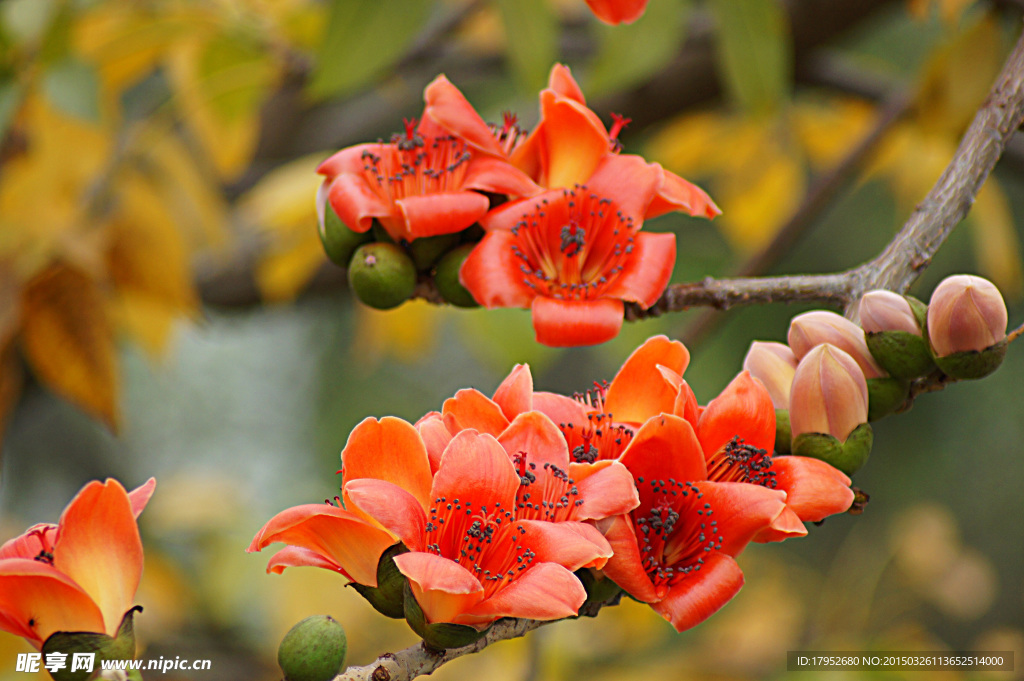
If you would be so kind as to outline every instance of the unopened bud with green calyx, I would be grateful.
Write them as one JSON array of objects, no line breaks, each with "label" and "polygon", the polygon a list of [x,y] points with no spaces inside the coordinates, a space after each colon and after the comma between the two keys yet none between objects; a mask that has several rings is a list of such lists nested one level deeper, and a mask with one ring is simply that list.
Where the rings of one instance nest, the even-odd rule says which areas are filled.
[{"label": "unopened bud with green calyx", "polygon": [[327,681],[337,676],[344,667],[347,650],[347,639],[343,626],[331,617],[326,615],[309,616],[291,628],[281,641],[278,653],[278,663],[284,673],[285,681]]},{"label": "unopened bud with green calyx", "polygon": [[451,648],[457,648],[472,644],[484,635],[491,626],[479,630],[472,626],[443,622],[432,623],[428,621],[417,601],[407,581],[405,587],[405,618],[411,629],[422,638],[425,646],[434,650],[441,651]]},{"label": "unopened bud with green calyx", "polygon": [[791,322],[788,334],[788,344],[798,359],[802,360],[814,347],[824,343],[830,344],[842,350],[855,360],[862,370],[864,377],[868,379],[887,376],[886,372],[878,365],[867,347],[864,331],[856,324],[836,313],[822,310],[816,310],[796,316]]},{"label": "unopened bud with green calyx", "polygon": [[795,372],[790,399],[790,419],[792,434],[792,454],[822,459],[850,476],[866,462],[872,443],[871,427],[868,423],[868,387],[862,371],[856,361],[845,351],[826,343],[814,347],[800,362]]},{"label": "unopened bud with green calyx", "polygon": [[790,451],[791,438],[789,417],[788,413],[791,387],[797,364],[796,357],[790,348],[782,343],[773,342],[753,341],[743,363],[743,368],[756,378],[766,387],[776,410],[776,432],[775,451],[784,454]]},{"label": "unopened bud with green calyx", "polygon": [[369,243],[359,247],[354,254],[349,265],[348,280],[353,291],[362,302],[377,309],[388,309],[396,307],[409,298],[415,290],[417,279],[416,269],[411,259],[398,245],[391,243]]},{"label": "unopened bud with green calyx", "polygon": [[377,586],[373,587],[352,582],[351,586],[359,593],[380,613],[390,618],[401,619],[405,616],[404,605],[404,590],[406,579],[397,568],[393,557],[408,551],[403,543],[399,542],[385,550],[378,561],[377,572]]},{"label": "unopened bud with green calyx", "polygon": [[928,336],[936,363],[945,374],[958,379],[976,379],[992,373],[1003,361],[1007,347],[1006,332],[1008,317],[1006,306],[1001,294],[994,284],[980,277],[969,275],[956,275],[944,279],[932,294],[927,317]]},{"label": "unopened bud with green calyx", "polygon": [[342,221],[326,199],[328,184],[325,182],[318,191],[316,202],[319,226],[318,233],[325,252],[330,260],[335,264],[347,268],[354,252],[358,246],[371,240],[370,232],[360,233],[349,229]]},{"label": "unopened bud with green calyx", "polygon": [[418,238],[409,243],[407,249],[418,272],[428,272],[441,257],[459,242],[459,234],[445,234],[437,236]]},{"label": "unopened bud with green calyx", "polygon": [[[95,676],[97,670],[101,669],[102,662],[110,660],[131,660],[135,658],[136,648],[133,623],[135,613],[143,611],[142,606],[135,606],[125,613],[121,621],[117,634],[113,637],[104,633],[82,632],[56,632],[47,638],[41,649],[44,659],[51,653],[59,653],[67,655],[65,659],[68,663],[64,668],[51,672],[51,676],[58,681],[82,681]],[[70,661],[75,653],[94,654],[92,669],[77,669],[72,672]]]},{"label": "unopened bud with green calyx", "polygon": [[926,308],[920,301],[885,290],[875,290],[864,294],[859,305],[859,314],[861,325],[865,333],[867,345],[878,364],[893,377],[909,380],[929,374],[935,367],[927,341],[923,338],[922,325]]},{"label": "unopened bud with green calyx", "polygon": [[438,263],[434,275],[435,285],[444,299],[455,306],[462,307],[477,307],[479,304],[461,282],[459,275],[463,263],[476,244],[464,244],[444,255]]}]

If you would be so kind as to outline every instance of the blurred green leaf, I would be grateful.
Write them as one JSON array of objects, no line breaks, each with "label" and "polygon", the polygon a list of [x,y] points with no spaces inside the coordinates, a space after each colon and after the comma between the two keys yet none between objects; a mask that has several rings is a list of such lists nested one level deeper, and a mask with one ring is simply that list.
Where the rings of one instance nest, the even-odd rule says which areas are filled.
[{"label": "blurred green leaf", "polygon": [[242,35],[219,35],[210,40],[204,48],[199,65],[199,78],[213,108],[222,120],[229,122],[244,118],[257,109],[265,96],[267,87],[273,79],[273,66],[266,54],[256,43]]},{"label": "blurred green leaf", "polygon": [[432,3],[428,0],[332,0],[325,36],[317,52],[317,65],[309,86],[310,93],[318,98],[340,95],[364,85],[381,72],[394,65],[406,52],[410,44],[427,20]]},{"label": "blurred green leaf", "polygon": [[661,69],[674,55],[685,37],[685,26],[691,5],[690,0],[662,0],[650,4],[644,15],[631,25],[610,26],[599,22],[592,22],[600,45],[598,52],[592,64],[586,87],[588,94],[595,95],[624,89],[644,81],[647,77]]},{"label": "blurred green leaf", "polygon": [[47,28],[57,6],[55,0],[7,0],[0,3],[0,21],[8,33],[18,40],[29,42],[39,39]]},{"label": "blurred green leaf", "polygon": [[23,89],[20,84],[14,81],[0,82],[0,140],[4,137],[20,102],[23,94]]},{"label": "blurred green leaf", "polygon": [[98,96],[99,80],[95,69],[90,65],[80,61],[69,59],[53,65],[47,72],[43,81],[43,91],[50,102],[67,113],[91,121],[98,121],[100,112]]},{"label": "blurred green leaf", "polygon": [[544,87],[547,81],[548,73],[558,56],[558,25],[549,0],[497,0],[503,19],[506,37],[506,53],[509,64],[520,87],[527,92],[533,92]]},{"label": "blurred green leaf", "polygon": [[791,51],[792,45],[786,18],[780,3],[775,0],[713,0],[710,4],[716,18],[718,27],[718,50],[719,68],[731,97],[743,110],[759,112],[772,111],[788,94],[792,77]]}]

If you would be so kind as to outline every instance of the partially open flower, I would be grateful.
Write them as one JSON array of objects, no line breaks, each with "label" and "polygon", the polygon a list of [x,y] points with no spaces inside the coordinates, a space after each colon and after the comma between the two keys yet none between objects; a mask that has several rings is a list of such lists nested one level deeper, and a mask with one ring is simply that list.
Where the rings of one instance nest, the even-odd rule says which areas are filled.
[{"label": "partially open flower", "polygon": [[930,303],[927,322],[930,342],[936,355],[942,357],[958,352],[985,350],[1005,339],[1008,320],[1007,308],[1001,294],[994,284],[980,277],[969,275],[956,275],[944,279],[933,292]]},{"label": "partially open flower", "polygon": [[860,366],[864,377],[868,379],[887,376],[885,372],[877,363],[871,354],[866,344],[864,330],[842,316],[833,312],[821,310],[816,310],[797,315],[791,322],[787,341],[797,358],[802,360],[814,347],[826,342],[845,352]]},{"label": "partially open flower", "polygon": [[124,616],[131,610],[143,569],[143,550],[136,522],[137,517],[145,507],[155,487],[154,479],[128,493],[117,480],[109,479],[103,483],[94,481],[86,485],[67,506],[57,524],[39,524],[0,546],[0,629],[24,638],[38,649],[55,632],[91,632],[115,636]]},{"label": "partially open flower", "polygon": [[908,300],[903,296],[891,291],[879,289],[870,291],[863,296],[859,304],[859,316],[862,329],[867,333],[897,330],[921,336],[922,332],[916,316]]}]

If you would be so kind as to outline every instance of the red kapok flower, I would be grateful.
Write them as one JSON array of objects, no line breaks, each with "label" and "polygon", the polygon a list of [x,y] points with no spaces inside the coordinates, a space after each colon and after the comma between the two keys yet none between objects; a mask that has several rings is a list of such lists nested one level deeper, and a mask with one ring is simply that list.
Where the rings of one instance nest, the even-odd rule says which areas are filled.
[{"label": "red kapok flower", "polygon": [[480,303],[488,307],[531,307],[537,342],[553,346],[591,345],[615,338],[623,322],[624,299],[648,307],[656,302],[671,277],[676,251],[674,234],[641,233],[642,217],[657,184],[656,173],[640,158],[611,157],[595,173],[588,184],[571,190],[554,190],[492,210],[481,222],[488,234],[464,261],[459,279]]},{"label": "red kapok flower", "polygon": [[640,505],[628,515],[618,516],[607,524],[606,535],[615,552],[603,572],[634,597],[648,603],[680,632],[700,623],[729,601],[743,585],[743,575],[734,558],[755,537],[785,511],[785,492],[751,484],[709,481],[701,446],[689,422],[667,413],[646,421],[621,457],[621,461],[631,472],[639,490]]},{"label": "red kapok flower", "polygon": [[0,546],[0,629],[23,637],[38,649],[55,632],[91,632],[115,635],[124,615],[131,609],[143,568],[143,550],[136,522],[154,490],[156,482],[153,478],[129,493],[115,480],[109,479],[102,483],[94,481],[86,485],[65,508],[57,524],[37,524],[21,535]]},{"label": "red kapok flower", "polygon": [[599,20],[612,25],[617,25],[621,23],[631,23],[639,18],[644,13],[648,0],[585,0]]},{"label": "red kapok flower", "polygon": [[360,144],[339,151],[321,164],[317,171],[326,177],[317,198],[320,209],[328,201],[346,226],[357,232],[367,232],[376,218],[395,241],[410,241],[417,238],[457,232],[470,226],[484,216],[489,208],[489,198],[480,192],[489,192],[517,197],[528,196],[540,190],[532,181],[502,158],[476,152],[462,139],[441,128],[428,117],[418,123],[406,120],[404,133],[393,135],[390,143]]}]

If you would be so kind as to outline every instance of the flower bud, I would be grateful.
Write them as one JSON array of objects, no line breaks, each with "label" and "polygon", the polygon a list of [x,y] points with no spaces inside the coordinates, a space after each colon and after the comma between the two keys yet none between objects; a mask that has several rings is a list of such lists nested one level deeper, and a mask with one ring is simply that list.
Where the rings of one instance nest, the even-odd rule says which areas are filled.
[{"label": "flower bud", "polygon": [[408,245],[408,251],[418,271],[423,272],[429,271],[434,264],[447,252],[459,242],[459,234],[443,234],[438,236],[417,238]]},{"label": "flower bud", "polygon": [[356,232],[348,228],[330,205],[326,201],[326,189],[329,183],[325,182],[317,193],[316,207],[318,216],[319,228],[318,233],[325,252],[332,262],[341,267],[348,267],[354,252],[358,246],[369,241],[371,237],[370,232],[362,233]]},{"label": "flower bud", "polygon": [[776,409],[789,410],[791,386],[798,362],[792,350],[782,343],[773,342],[753,341],[743,363],[743,368],[760,381],[766,388]]},{"label": "flower bud", "polygon": [[859,303],[859,315],[862,329],[868,333],[897,330],[907,332],[919,336],[923,335],[911,305],[905,297],[891,291],[883,290],[874,290],[864,294]]},{"label": "flower bud", "polygon": [[438,263],[434,275],[435,284],[439,292],[446,301],[458,307],[477,307],[479,304],[468,290],[461,283],[459,275],[462,265],[466,258],[473,249],[476,244],[465,244],[454,249],[443,256]]},{"label": "flower bud", "polygon": [[945,374],[958,379],[973,379],[982,377],[994,371],[1001,364],[1006,352],[1007,310],[1001,294],[991,282],[979,277],[968,275],[956,275],[944,279],[933,293],[928,313],[927,324],[929,338],[936,363]]},{"label": "flower bud", "polygon": [[347,650],[347,641],[345,631],[341,624],[329,616],[321,615],[308,617],[291,628],[281,641],[278,653],[278,662],[284,674],[285,681],[327,681],[335,677],[344,666]]},{"label": "flower bud", "polygon": [[[927,341],[923,337],[921,329],[926,307],[919,301],[886,290],[875,290],[864,295],[860,302],[859,311],[862,326],[865,332],[866,343],[874,359],[889,375],[899,379],[910,380],[931,372],[935,367]],[[872,392],[872,412],[878,412],[881,402]],[[869,379],[869,392],[872,388],[871,380],[881,381],[887,379]],[[872,420],[879,417],[874,413]]]},{"label": "flower bud", "polygon": [[801,360],[817,345],[828,343],[845,352],[860,366],[864,377],[868,379],[887,376],[885,372],[877,363],[867,347],[864,331],[857,325],[834,312],[818,310],[800,314],[792,320],[788,335],[788,342],[795,355]]},{"label": "flower bud", "polygon": [[397,306],[409,298],[414,292],[417,280],[416,268],[410,258],[397,244],[377,242],[366,244],[358,248],[353,256],[349,266],[348,277],[349,284],[358,298],[367,305],[379,309],[389,309]]},{"label": "flower bud", "polygon": [[[130,660],[135,658],[136,648],[133,620],[136,613],[142,611],[142,606],[134,606],[124,614],[114,637],[104,633],[86,632],[69,632],[59,631],[49,636],[43,644],[41,650],[44,657],[52,653],[62,653],[71,657],[77,653],[95,653],[95,667],[99,668],[105,660]],[[50,673],[56,681],[85,681],[93,675],[91,671],[79,669],[71,672],[70,665]]]},{"label": "flower bud", "polygon": [[980,277],[968,275],[956,275],[944,279],[932,294],[928,317],[928,328],[930,340],[936,355],[941,357],[957,352],[985,350],[1006,338],[1007,309],[999,290],[990,282]]},{"label": "flower bud", "polygon": [[868,421],[868,390],[866,381],[860,367],[848,353],[828,343],[824,343],[813,348],[800,362],[795,372],[790,399],[790,419],[793,438],[805,433],[822,433],[831,435],[843,443],[855,428]]}]

